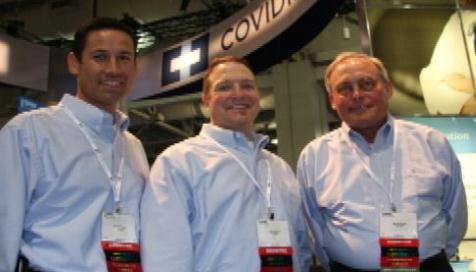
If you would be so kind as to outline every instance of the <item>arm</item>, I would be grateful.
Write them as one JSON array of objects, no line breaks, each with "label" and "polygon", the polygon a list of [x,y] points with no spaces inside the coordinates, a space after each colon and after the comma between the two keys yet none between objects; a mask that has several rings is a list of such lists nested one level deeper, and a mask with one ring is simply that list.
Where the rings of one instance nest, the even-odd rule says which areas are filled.
[{"label": "arm", "polygon": [[310,240],[309,229],[306,223],[304,214],[303,205],[300,205],[300,207],[296,221],[296,254],[299,265],[300,271],[305,272],[309,271],[311,263],[312,257],[312,252],[310,247],[311,243]]},{"label": "arm", "polygon": [[178,168],[171,163],[164,155],[160,155],[157,159],[152,168],[150,176],[150,181],[146,186],[141,204],[141,255],[144,271],[158,271],[171,272],[194,271],[193,262],[193,255],[194,257],[190,223],[190,219],[192,215],[191,193],[187,181]]},{"label": "arm", "polygon": [[[421,71],[420,80],[425,101],[429,111],[433,114],[439,113],[446,114],[458,114],[465,103],[472,95],[473,90],[469,74],[468,62],[466,58],[466,52],[458,17],[455,12],[450,18],[446,24],[435,46],[430,64]],[[465,19],[471,20],[467,16]],[[471,43],[471,38],[467,41]]]},{"label": "arm", "polygon": [[448,85],[451,88],[457,91],[464,92],[472,94],[474,93],[472,82],[470,78],[460,73],[451,73],[447,75],[442,79],[443,83]]},{"label": "arm", "polygon": [[0,154],[4,156],[0,165],[0,251],[0,271],[10,272],[14,270],[19,253],[27,200],[27,185],[28,179],[34,178],[34,172],[31,172],[31,153],[28,148],[28,139],[15,125],[7,124],[0,132]]},{"label": "arm", "polygon": [[[473,84],[470,78],[462,74],[458,73],[452,73],[444,77],[441,84],[445,84],[454,90],[460,92],[464,93],[473,94],[474,92]],[[467,115],[476,113],[476,97],[472,94],[464,103],[459,113]]]},{"label": "arm", "polygon": [[295,263],[294,268],[296,272],[305,272],[309,271],[312,258],[311,244],[310,240],[309,229],[306,222],[304,212],[301,196],[299,194],[299,184],[293,171],[286,162],[280,159],[286,172],[284,172],[282,176],[286,176],[286,181],[288,181],[289,191],[287,194],[292,198],[285,201],[288,205],[294,207],[290,210],[288,210],[289,216],[292,220],[291,223],[293,227],[295,241],[293,245],[294,251],[293,262]]},{"label": "arm", "polygon": [[446,142],[450,154],[449,159],[450,174],[444,182],[443,211],[445,215],[448,227],[448,236],[446,248],[446,252],[448,256],[454,256],[456,249],[466,233],[467,227],[467,208],[466,197],[462,179],[460,164],[448,142]]},{"label": "arm", "polygon": [[299,159],[297,169],[297,173],[303,205],[304,214],[312,235],[312,241],[314,244],[314,248],[316,256],[322,266],[328,269],[329,261],[326,253],[323,247],[322,241],[323,241],[322,227],[324,223],[324,220],[316,200],[315,189],[312,185],[314,183],[312,170],[314,165],[306,152],[304,150]]},{"label": "arm", "polygon": [[476,96],[471,96],[464,104],[460,112],[460,114],[467,115],[472,115],[476,114]]}]

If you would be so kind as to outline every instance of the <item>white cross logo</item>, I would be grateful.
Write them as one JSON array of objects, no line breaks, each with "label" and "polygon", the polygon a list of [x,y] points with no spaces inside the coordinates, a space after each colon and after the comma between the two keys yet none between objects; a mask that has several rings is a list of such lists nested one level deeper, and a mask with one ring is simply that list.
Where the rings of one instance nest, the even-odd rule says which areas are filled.
[{"label": "white cross logo", "polygon": [[196,63],[200,62],[200,49],[191,50],[191,42],[182,45],[181,51],[181,55],[176,58],[171,60],[170,72],[172,73],[176,71],[180,71],[180,80],[190,77],[191,71],[191,66]]}]

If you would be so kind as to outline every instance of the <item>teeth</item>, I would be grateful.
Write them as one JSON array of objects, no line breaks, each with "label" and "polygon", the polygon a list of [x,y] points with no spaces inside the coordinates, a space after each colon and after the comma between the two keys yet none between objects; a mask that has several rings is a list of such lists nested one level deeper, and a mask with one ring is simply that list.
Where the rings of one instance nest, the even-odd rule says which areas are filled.
[{"label": "teeth", "polygon": [[244,109],[247,107],[244,105],[234,105],[233,108],[238,109]]},{"label": "teeth", "polygon": [[358,112],[363,112],[367,110],[367,107],[363,105],[359,105],[361,106],[355,106],[357,107],[353,108],[353,111]]},{"label": "teeth", "polygon": [[106,85],[114,87],[115,86],[117,86],[121,84],[121,81],[104,81],[103,83]]}]

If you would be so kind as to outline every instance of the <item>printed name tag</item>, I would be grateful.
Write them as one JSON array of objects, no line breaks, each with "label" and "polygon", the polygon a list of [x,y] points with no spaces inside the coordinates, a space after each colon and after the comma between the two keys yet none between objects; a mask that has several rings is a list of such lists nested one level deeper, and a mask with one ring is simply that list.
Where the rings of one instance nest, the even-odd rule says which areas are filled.
[{"label": "printed name tag", "polygon": [[405,272],[418,271],[419,265],[419,255],[418,251],[419,241],[417,237],[417,226],[416,213],[390,212],[388,213],[382,213],[380,217],[380,229],[381,263],[381,271]]},{"label": "printed name tag", "polygon": [[134,218],[130,215],[126,214],[110,213],[104,213],[102,219],[102,240],[105,241],[123,242],[130,243],[137,243],[138,241],[136,233]]},{"label": "printed name tag", "polygon": [[259,220],[257,223],[259,249],[258,249],[261,260],[261,272],[293,272],[293,267],[292,257],[293,253],[289,232],[289,226],[287,221],[277,220]]},{"label": "printed name tag", "polygon": [[102,240],[101,245],[105,255],[108,272],[141,272],[142,270],[140,260],[140,250],[136,232],[134,218],[131,216],[126,214],[112,213],[105,213],[102,218]]}]

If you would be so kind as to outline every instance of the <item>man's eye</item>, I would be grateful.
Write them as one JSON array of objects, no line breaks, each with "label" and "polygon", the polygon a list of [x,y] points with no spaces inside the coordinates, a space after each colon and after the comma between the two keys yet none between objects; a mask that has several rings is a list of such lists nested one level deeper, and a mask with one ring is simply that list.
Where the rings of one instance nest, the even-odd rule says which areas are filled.
[{"label": "man's eye", "polygon": [[247,90],[251,90],[255,89],[255,85],[252,83],[242,83],[241,86],[241,88]]},{"label": "man's eye", "polygon": [[96,54],[92,56],[93,59],[97,61],[103,61],[107,60],[107,55],[103,54]]},{"label": "man's eye", "polygon": [[218,91],[222,91],[220,92],[227,91],[231,88],[231,85],[229,84],[221,84],[217,86],[216,89]]},{"label": "man's eye", "polygon": [[353,88],[351,84],[340,84],[342,85],[338,85],[336,89],[337,93],[343,95],[347,95],[353,92]]},{"label": "man's eye", "polygon": [[362,90],[366,91],[370,91],[373,90],[376,84],[376,81],[372,79],[364,79],[359,82],[359,86]]},{"label": "man's eye", "polygon": [[122,55],[121,55],[117,58],[121,61],[131,61],[132,59],[132,57],[130,55],[126,54]]}]

